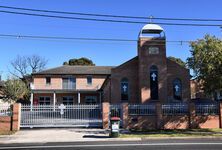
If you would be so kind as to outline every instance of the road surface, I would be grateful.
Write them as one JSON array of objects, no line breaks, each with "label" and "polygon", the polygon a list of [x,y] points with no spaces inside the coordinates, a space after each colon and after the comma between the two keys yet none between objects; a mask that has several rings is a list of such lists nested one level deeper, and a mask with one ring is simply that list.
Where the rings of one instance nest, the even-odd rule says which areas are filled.
[{"label": "road surface", "polygon": [[20,149],[29,150],[33,149],[38,150],[50,149],[55,150],[90,150],[123,150],[222,150],[222,140],[220,139],[186,139],[172,140],[174,139],[166,140],[155,140],[151,139],[153,140],[133,141],[118,141],[120,142],[114,141],[104,141],[98,142],[100,141],[90,142],[82,142],[60,143],[53,143],[23,144],[0,144],[0,150]]}]

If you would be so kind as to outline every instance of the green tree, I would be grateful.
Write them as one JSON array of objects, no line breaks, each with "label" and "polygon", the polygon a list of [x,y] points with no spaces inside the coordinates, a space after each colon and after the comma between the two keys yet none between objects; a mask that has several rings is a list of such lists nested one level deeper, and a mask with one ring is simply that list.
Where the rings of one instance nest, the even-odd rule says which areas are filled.
[{"label": "green tree", "polygon": [[2,91],[2,93],[4,96],[3,101],[11,103],[15,102],[19,99],[24,97],[23,96],[27,94],[28,93],[28,89],[26,85],[23,81],[20,80],[15,78],[11,78],[13,79],[8,79],[4,84]]},{"label": "green tree", "polygon": [[170,56],[167,58],[177,63],[182,66],[182,67],[187,68],[186,65],[186,63],[182,60],[179,58],[174,57]]},{"label": "green tree", "polygon": [[75,59],[71,59],[67,62],[64,62],[63,65],[68,65],[75,66],[73,65],[87,66],[95,66],[95,65],[92,60],[91,60],[87,58],[83,57],[78,59],[73,58]]},{"label": "green tree", "polygon": [[211,94],[216,90],[221,90],[222,88],[222,40],[213,36],[207,35],[202,39],[200,39],[194,42],[192,42],[190,46],[191,48],[190,53],[191,51],[191,56],[187,60],[188,67],[193,70],[194,74],[194,77],[200,81],[202,81],[204,90],[207,94]]}]

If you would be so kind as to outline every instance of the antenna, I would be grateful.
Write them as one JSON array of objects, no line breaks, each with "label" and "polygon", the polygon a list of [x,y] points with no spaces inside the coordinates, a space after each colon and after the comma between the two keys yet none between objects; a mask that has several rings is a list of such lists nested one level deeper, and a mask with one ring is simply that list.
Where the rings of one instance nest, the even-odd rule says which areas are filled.
[{"label": "antenna", "polygon": [[153,22],[152,18],[153,20],[153,16],[151,14],[149,17],[149,23],[151,24]]}]

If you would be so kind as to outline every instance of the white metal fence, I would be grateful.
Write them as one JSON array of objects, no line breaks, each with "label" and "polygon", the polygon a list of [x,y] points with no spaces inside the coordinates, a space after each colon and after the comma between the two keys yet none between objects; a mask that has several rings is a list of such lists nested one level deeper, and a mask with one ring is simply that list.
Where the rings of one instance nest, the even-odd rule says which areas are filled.
[{"label": "white metal fence", "polygon": [[198,115],[219,115],[219,103],[210,103],[208,104],[196,104],[195,106],[197,116]]},{"label": "white metal fence", "polygon": [[27,105],[22,105],[21,108],[21,127],[100,127],[102,126],[101,109],[101,105],[54,105],[56,106],[50,105],[39,105],[35,106]]},{"label": "white metal fence", "polygon": [[7,104],[0,104],[0,116],[11,116],[12,114],[12,112],[11,105]]},{"label": "white metal fence", "polygon": [[122,109],[121,105],[117,104],[113,104],[111,105],[110,106],[110,117],[117,117],[121,118],[122,116]]},{"label": "white metal fence", "polygon": [[110,107],[110,113],[109,117],[110,115],[109,121],[111,117],[119,117],[120,119],[120,125],[122,128],[123,124],[123,114],[122,105],[120,104],[111,104]]},{"label": "white metal fence", "polygon": [[130,104],[129,107],[129,115],[156,115],[156,105],[154,104],[145,104],[147,105],[139,104]]},{"label": "white metal fence", "polygon": [[163,115],[188,115],[189,113],[189,108],[187,103],[170,103],[168,104],[163,104],[162,107],[162,111]]}]

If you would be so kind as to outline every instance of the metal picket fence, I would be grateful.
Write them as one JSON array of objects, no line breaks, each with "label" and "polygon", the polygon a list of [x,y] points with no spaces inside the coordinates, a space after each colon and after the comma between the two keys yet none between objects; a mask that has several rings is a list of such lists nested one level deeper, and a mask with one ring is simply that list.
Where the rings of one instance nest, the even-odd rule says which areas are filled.
[{"label": "metal picket fence", "polygon": [[196,104],[195,106],[197,116],[198,115],[219,115],[219,103],[210,103],[208,104]]},{"label": "metal picket fence", "polygon": [[38,105],[34,106],[28,105],[22,105],[21,108],[21,127],[100,127],[102,126],[101,105],[65,105],[65,108],[60,105]]},{"label": "metal picket fence", "polygon": [[169,103],[167,104],[163,104],[162,107],[162,111],[163,115],[188,115],[189,113],[189,107],[187,103]]},{"label": "metal picket fence", "polygon": [[156,105],[154,104],[145,104],[147,105],[139,104],[130,104],[129,107],[129,115],[156,115]]},{"label": "metal picket fence", "polygon": [[11,105],[7,104],[0,104],[0,116],[11,116],[12,114],[12,110]]},{"label": "metal picket fence", "polygon": [[122,128],[123,124],[123,114],[122,105],[120,104],[111,104],[110,107],[110,116],[109,114],[110,118],[113,117],[118,117],[122,120],[120,120],[120,125]]}]

